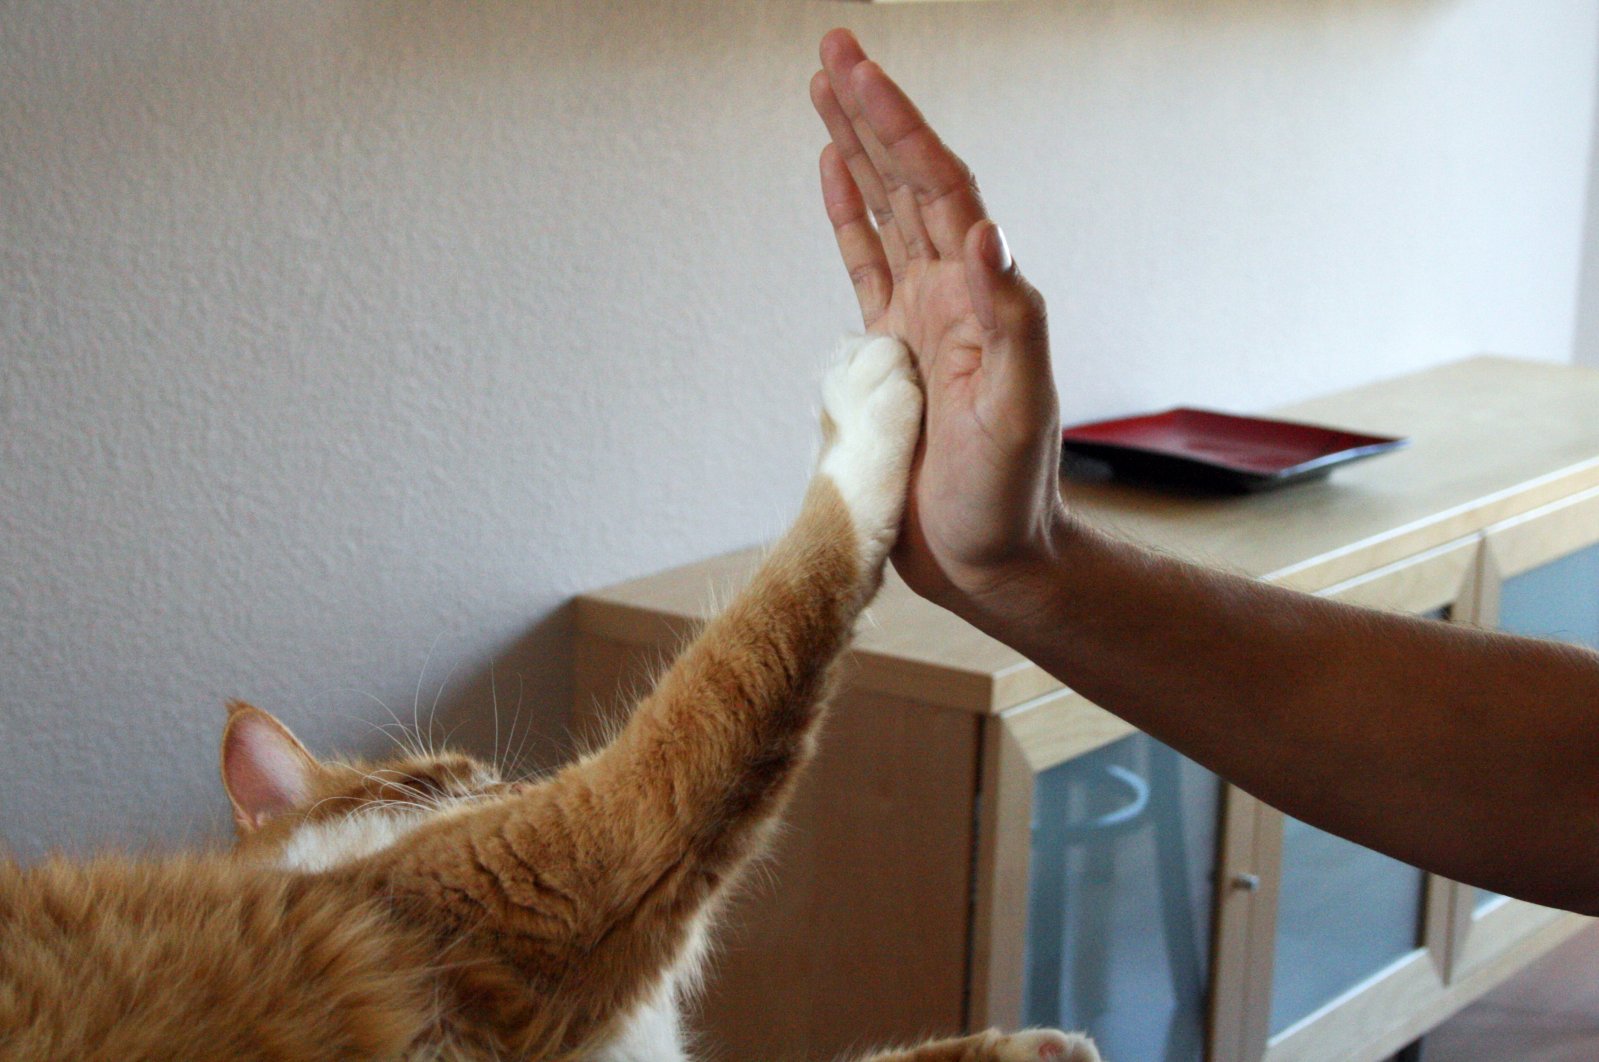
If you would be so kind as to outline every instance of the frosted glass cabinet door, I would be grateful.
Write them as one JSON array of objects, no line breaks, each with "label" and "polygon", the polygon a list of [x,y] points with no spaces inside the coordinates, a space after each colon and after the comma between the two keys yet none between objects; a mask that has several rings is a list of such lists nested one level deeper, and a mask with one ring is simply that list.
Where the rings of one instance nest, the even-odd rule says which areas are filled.
[{"label": "frosted glass cabinet door", "polygon": [[1024,1020],[1027,1024],[1091,1029],[1106,1058],[1155,1062],[1199,1062],[1203,1058],[1205,1001],[1220,790],[1218,778],[1146,735],[1135,734],[1038,774],[1034,790],[1024,987]]},{"label": "frosted glass cabinet door", "polygon": [[1269,1031],[1274,1036],[1410,953],[1422,944],[1426,875],[1420,870],[1285,815]]},{"label": "frosted glass cabinet door", "polygon": [[1599,649],[1599,544],[1595,544],[1504,580],[1500,591],[1498,627],[1507,632],[1561,640]]}]

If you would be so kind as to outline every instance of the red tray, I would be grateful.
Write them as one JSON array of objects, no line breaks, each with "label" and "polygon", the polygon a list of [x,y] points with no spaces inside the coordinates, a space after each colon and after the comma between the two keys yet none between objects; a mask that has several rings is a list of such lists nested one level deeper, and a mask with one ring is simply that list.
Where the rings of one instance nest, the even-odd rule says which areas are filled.
[{"label": "red tray", "polygon": [[1326,476],[1336,466],[1407,446],[1407,438],[1363,434],[1332,428],[1181,407],[1158,413],[1077,425],[1063,430],[1064,453],[1102,461],[1121,477],[1237,491],[1259,491]]}]

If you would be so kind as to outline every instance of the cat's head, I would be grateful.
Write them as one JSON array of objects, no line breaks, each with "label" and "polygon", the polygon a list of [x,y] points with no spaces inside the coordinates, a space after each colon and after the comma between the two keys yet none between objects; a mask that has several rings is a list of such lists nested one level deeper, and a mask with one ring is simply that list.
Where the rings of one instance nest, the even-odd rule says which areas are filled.
[{"label": "cat's head", "polygon": [[233,809],[239,852],[292,869],[322,870],[380,851],[427,821],[450,814],[467,805],[509,794],[519,787],[503,783],[493,767],[459,752],[408,752],[377,761],[317,760],[290,730],[269,713],[242,702],[232,702],[221,742],[221,777]]}]

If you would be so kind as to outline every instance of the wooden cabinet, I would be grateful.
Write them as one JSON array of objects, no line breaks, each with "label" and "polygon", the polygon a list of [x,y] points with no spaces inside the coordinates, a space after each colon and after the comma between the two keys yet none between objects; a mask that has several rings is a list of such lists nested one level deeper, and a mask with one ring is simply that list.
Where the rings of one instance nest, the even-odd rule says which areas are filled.
[{"label": "wooden cabinet", "polygon": [[[1057,1023],[1095,1032],[1112,1062],[1299,1062],[1385,1058],[1586,924],[1586,919],[1488,895],[1417,870],[1283,816],[1098,708],[1010,650],[890,581],[856,640],[818,761],[803,783],[773,861],[729,911],[700,1026],[723,1057],[830,1057],[854,1047],[994,1024]],[[1483,357],[1281,410],[1288,417],[1414,437],[1411,449],[1336,473],[1331,480],[1249,497],[1172,496],[1112,483],[1071,486],[1072,507],[1120,534],[1201,561],[1339,600],[1599,645],[1599,416],[1599,372]],[[595,592],[578,599],[578,724],[591,727],[637,685],[754,566],[754,550]]]}]

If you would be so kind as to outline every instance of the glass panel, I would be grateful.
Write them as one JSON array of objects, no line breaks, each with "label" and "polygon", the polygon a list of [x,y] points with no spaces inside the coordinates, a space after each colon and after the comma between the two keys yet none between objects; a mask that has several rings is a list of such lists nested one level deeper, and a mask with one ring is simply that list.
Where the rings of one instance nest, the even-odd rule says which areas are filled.
[{"label": "glass panel", "polygon": [[1418,947],[1421,937],[1425,874],[1420,870],[1286,816],[1274,962],[1270,1031],[1275,1035]]},{"label": "glass panel", "polygon": [[1476,888],[1473,905],[1473,917],[1479,917],[1506,901],[1509,898],[1483,888]]},{"label": "glass panel", "polygon": [[1146,735],[1136,734],[1038,775],[1035,788],[1024,1019],[1027,1024],[1090,1030],[1107,1058],[1161,1062],[1199,1062],[1203,1055],[1203,1020],[1221,785],[1215,776]]},{"label": "glass panel", "polygon": [[[1502,586],[1500,600],[1500,628],[1511,633],[1562,640],[1599,649],[1599,544],[1505,580]],[[1505,899],[1500,894],[1480,889],[1475,894],[1473,914],[1479,916]]]},{"label": "glass panel", "polygon": [[1500,628],[1513,633],[1557,639],[1599,649],[1599,544],[1505,580],[1500,595]]}]

